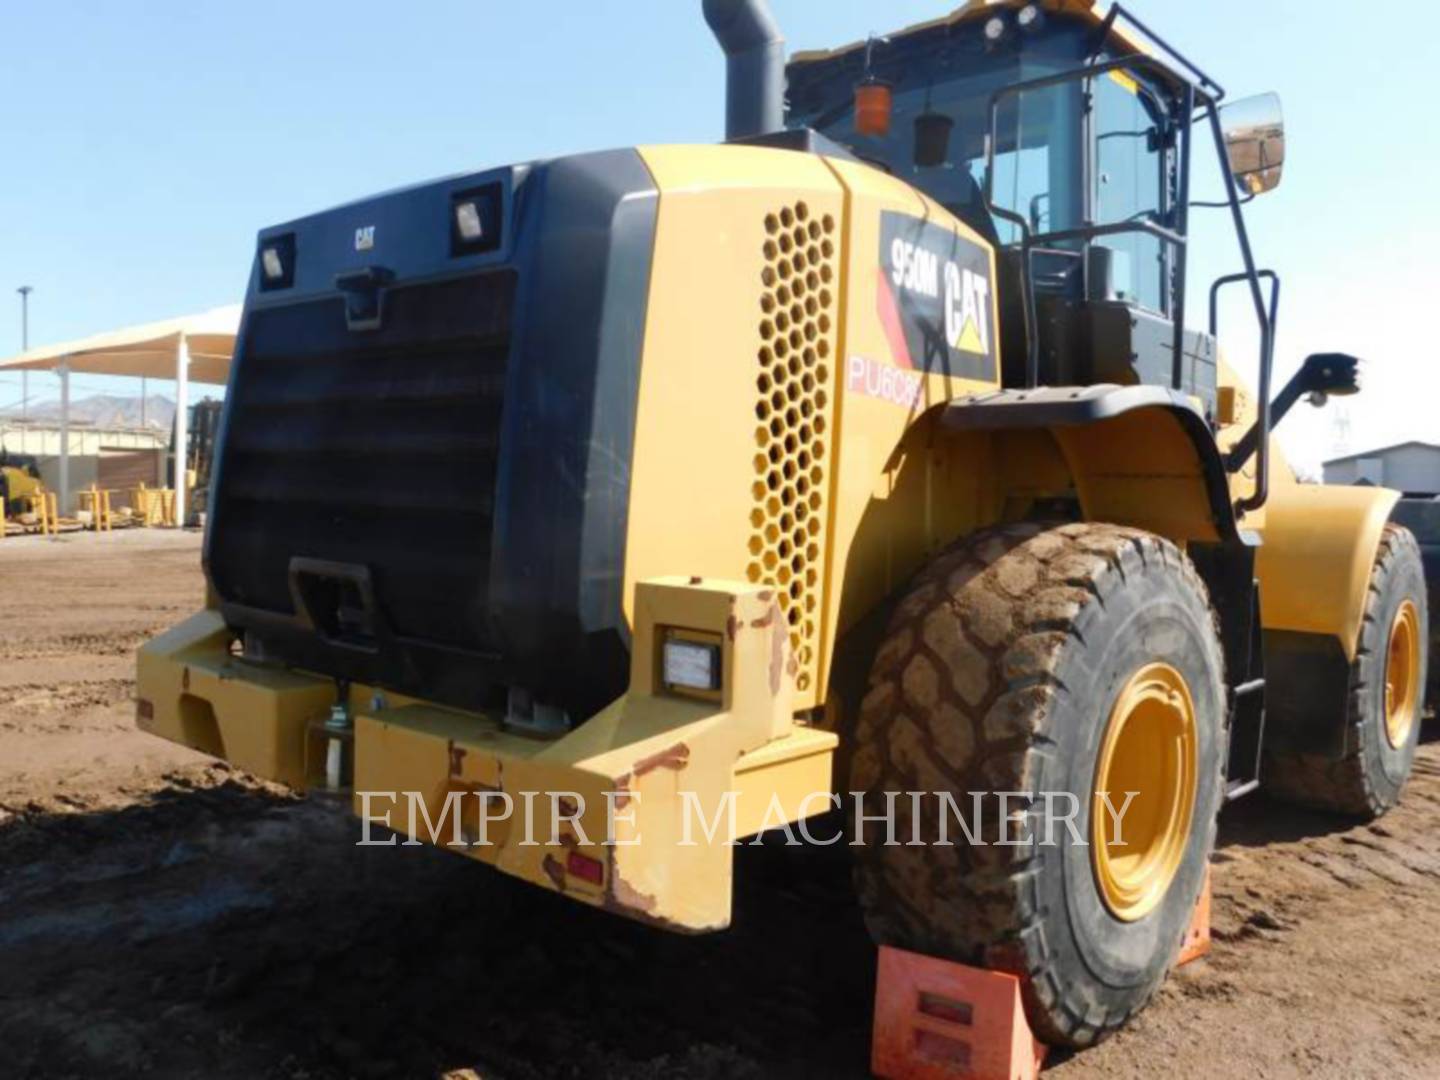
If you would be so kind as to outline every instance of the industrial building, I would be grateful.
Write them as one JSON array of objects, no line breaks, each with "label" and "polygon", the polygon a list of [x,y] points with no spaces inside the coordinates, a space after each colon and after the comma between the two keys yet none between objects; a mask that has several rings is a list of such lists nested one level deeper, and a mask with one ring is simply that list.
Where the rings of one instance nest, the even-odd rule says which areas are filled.
[{"label": "industrial building", "polygon": [[1416,441],[1403,443],[1337,458],[1324,463],[1324,479],[1327,484],[1383,486],[1398,490],[1412,497],[1440,497],[1440,445]]},{"label": "industrial building", "polygon": [[[225,386],[238,328],[239,306],[231,306],[173,319],[122,328],[86,338],[39,347],[0,361],[0,371],[52,371],[61,378],[59,427],[49,427],[52,449],[41,449],[37,426],[5,447],[15,453],[32,453],[52,460],[41,462],[42,479],[57,496],[62,516],[76,508],[77,494],[94,484],[110,490],[137,486],[141,476],[150,476],[148,458],[135,454],[157,448],[183,456],[189,447],[190,383]],[[71,410],[70,377],[80,373],[113,376],[174,379],[177,423],[173,443],[168,428],[155,434],[147,430],[110,434],[76,419]],[[180,484],[175,491],[175,520],[187,522],[188,485]],[[156,481],[145,480],[147,486],[163,486],[167,475],[157,463]],[[81,463],[78,470],[73,455],[79,452],[93,459],[91,470]],[[176,472],[185,467],[177,462]]]},{"label": "industrial building", "polygon": [[[142,485],[156,488],[167,486],[167,454],[170,444],[169,430],[133,428],[90,427],[72,422],[68,431],[70,490],[76,492],[97,485],[101,488],[116,490],[132,489]],[[60,491],[61,429],[54,423],[25,422],[16,420],[7,422],[0,430],[0,446],[7,455],[34,456],[42,480],[50,490]]]}]

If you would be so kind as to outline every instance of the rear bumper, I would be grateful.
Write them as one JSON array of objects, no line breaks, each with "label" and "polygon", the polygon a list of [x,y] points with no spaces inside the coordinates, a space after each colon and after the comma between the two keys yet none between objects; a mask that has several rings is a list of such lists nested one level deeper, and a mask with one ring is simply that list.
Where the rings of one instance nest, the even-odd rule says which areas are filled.
[{"label": "rear bumper", "polygon": [[[439,842],[541,887],[634,918],[687,933],[721,929],[730,923],[732,841],[828,809],[835,735],[792,722],[793,669],[784,622],[770,593],[750,586],[665,578],[637,586],[630,690],[570,734],[550,741],[507,732],[496,717],[461,712],[352,685],[354,808],[369,823],[382,823],[417,840]],[[333,680],[240,659],[229,652],[232,635],[218,612],[204,611],[143,647],[139,655],[137,724],[148,732],[223,758],[250,772],[301,789],[324,785],[327,735],[322,726],[338,694]],[[659,643],[667,628],[713,635],[722,645],[723,688],[716,702],[676,696],[657,686]]]}]

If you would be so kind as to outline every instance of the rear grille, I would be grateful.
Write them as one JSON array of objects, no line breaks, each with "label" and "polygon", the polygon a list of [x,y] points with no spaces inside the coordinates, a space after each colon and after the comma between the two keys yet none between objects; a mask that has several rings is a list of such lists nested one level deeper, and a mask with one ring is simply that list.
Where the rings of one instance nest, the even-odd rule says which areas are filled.
[{"label": "rear grille", "polygon": [[289,576],[291,560],[298,557],[366,567],[372,577],[379,616],[394,636],[470,651],[487,651],[486,615],[495,480],[516,276],[507,271],[438,284],[397,289],[386,296],[383,329],[369,334],[347,331],[341,299],[252,312],[230,402],[210,569],[223,599],[247,607],[293,615]]},{"label": "rear grille", "polygon": [[791,646],[797,663],[796,688],[803,695],[812,690],[818,675],[822,552],[825,548],[833,395],[830,373],[835,360],[834,293],[837,274],[836,221],[830,213],[813,213],[805,201],[783,207],[765,218],[764,265],[757,381],[755,475],[747,579],[776,588],[780,606],[790,627]]}]

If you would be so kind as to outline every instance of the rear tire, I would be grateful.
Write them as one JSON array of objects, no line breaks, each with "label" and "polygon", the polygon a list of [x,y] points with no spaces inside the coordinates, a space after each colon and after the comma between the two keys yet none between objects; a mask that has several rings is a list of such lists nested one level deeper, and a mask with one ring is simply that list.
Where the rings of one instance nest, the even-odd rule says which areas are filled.
[{"label": "rear tire", "polygon": [[[1006,525],[973,535],[942,554],[912,583],[874,660],[869,692],[862,705],[851,769],[851,790],[865,793],[866,815],[882,814],[888,792],[950,793],[974,826],[970,792],[985,792],[977,840],[999,839],[996,792],[1070,792],[1078,803],[1075,834],[1058,824],[1051,842],[1009,847],[967,843],[952,815],[946,829],[955,846],[939,846],[941,803],[895,798],[896,838],[926,840],[923,846],[886,846],[883,824],[867,821],[857,857],[857,888],[871,933],[879,942],[1016,974],[1021,980],[1026,1011],[1038,1038],[1051,1045],[1087,1047],[1120,1026],[1149,1001],[1171,967],[1205,878],[1222,791],[1226,736],[1222,653],[1205,588],[1187,558],[1166,540],[1136,530],[1104,525]],[[1125,908],[1126,874],[1102,870],[1090,813],[1105,747],[1118,745],[1109,733],[1131,729],[1116,719],[1145,672],[1164,668],[1182,681],[1191,704],[1188,740],[1188,797],[1171,800],[1186,814],[1169,825],[1169,862],[1148,883],[1149,897]],[[1142,739],[1130,756],[1142,772],[1165,755],[1162,743]],[[1043,833],[1038,800],[1029,816],[1032,831]]]},{"label": "rear tire", "polygon": [[1373,566],[1357,651],[1349,671],[1349,688],[1344,719],[1344,755],[1338,760],[1315,754],[1267,752],[1262,777],[1266,790],[1282,799],[1309,808],[1366,818],[1376,818],[1395,805],[1411,772],[1420,734],[1429,635],[1426,585],[1420,551],[1412,532],[1400,526],[1387,525]]}]

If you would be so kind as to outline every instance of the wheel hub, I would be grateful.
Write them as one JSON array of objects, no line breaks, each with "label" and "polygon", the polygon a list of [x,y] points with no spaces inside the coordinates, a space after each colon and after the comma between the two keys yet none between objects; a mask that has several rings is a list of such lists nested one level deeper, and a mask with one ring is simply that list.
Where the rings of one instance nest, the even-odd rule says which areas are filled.
[{"label": "wheel hub", "polygon": [[1400,606],[1391,627],[1386,658],[1384,711],[1386,734],[1392,748],[1401,749],[1407,744],[1416,722],[1419,702],[1420,646],[1419,615],[1414,602],[1407,600]]},{"label": "wheel hub", "polygon": [[1092,868],[1101,897],[1114,917],[1129,923],[1143,918],[1162,901],[1183,860],[1192,829],[1198,770],[1198,735],[1193,699],[1183,675],[1166,663],[1154,663],[1141,668],[1121,690],[1109,718],[1098,757],[1091,811]]}]

